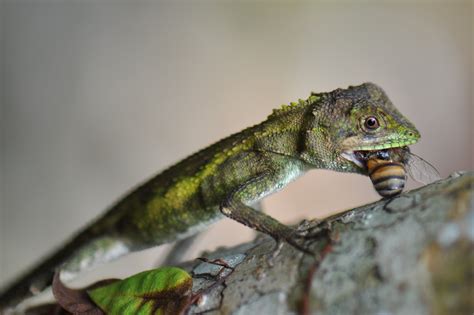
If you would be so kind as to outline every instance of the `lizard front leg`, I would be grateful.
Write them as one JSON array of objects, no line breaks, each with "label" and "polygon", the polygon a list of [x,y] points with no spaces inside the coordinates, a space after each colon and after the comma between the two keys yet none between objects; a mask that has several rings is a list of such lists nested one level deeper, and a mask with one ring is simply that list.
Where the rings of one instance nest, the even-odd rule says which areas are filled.
[{"label": "lizard front leg", "polygon": [[[273,169],[269,167],[240,185],[230,193],[220,205],[221,212],[226,216],[256,230],[271,236],[278,242],[283,241],[308,254],[313,254],[310,250],[306,248],[297,241],[299,234],[296,229],[286,226],[270,216],[251,207],[249,203],[259,199],[263,196],[281,189],[288,181],[287,169]],[[286,159],[286,157],[277,156],[280,159]]]}]

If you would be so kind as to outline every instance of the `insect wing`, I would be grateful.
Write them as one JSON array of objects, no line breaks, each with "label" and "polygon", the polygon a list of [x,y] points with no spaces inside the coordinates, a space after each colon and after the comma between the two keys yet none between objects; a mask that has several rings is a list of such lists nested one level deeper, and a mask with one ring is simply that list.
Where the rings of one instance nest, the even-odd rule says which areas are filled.
[{"label": "insect wing", "polygon": [[405,165],[409,174],[411,178],[420,183],[424,184],[428,184],[441,179],[441,177],[439,173],[435,167],[420,157],[412,153],[409,153],[408,159]]}]

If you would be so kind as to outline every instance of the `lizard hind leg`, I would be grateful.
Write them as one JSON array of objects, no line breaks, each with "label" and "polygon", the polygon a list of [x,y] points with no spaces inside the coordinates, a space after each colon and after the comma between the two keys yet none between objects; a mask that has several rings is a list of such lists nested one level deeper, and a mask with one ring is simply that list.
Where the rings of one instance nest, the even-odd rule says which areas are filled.
[{"label": "lizard hind leg", "polygon": [[64,262],[64,264],[59,268],[61,272],[61,279],[64,281],[69,281],[77,277],[81,273],[92,269],[103,264],[113,261],[130,252],[131,250],[127,244],[121,240],[113,236],[102,236],[86,244],[78,249],[74,256]]},{"label": "lizard hind leg", "polygon": [[[200,233],[193,235],[181,240],[175,242],[170,250],[166,255],[164,260],[158,264],[160,265],[165,266],[172,266],[182,262],[188,252],[205,233],[206,232],[200,232]],[[256,210],[261,212],[263,208],[262,201],[257,201],[259,202],[254,203],[252,207]]]}]

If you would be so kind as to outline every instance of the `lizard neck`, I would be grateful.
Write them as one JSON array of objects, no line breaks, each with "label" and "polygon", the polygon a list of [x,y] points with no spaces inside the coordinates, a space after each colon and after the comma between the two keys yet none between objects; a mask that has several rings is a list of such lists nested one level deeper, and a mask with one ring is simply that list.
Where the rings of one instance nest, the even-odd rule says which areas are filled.
[{"label": "lizard neck", "polygon": [[311,94],[307,100],[294,103],[275,112],[264,122],[259,126],[259,130],[255,134],[255,146],[257,150],[271,152],[291,157],[305,162],[311,168],[329,169],[341,172],[357,172],[357,170],[346,163],[343,159],[340,150],[340,136],[335,131],[334,125],[346,123],[341,116],[345,111],[350,110],[350,104],[335,104],[331,93]]},{"label": "lizard neck", "polygon": [[254,148],[260,151],[276,153],[304,161],[311,168],[331,168],[334,155],[331,151],[331,144],[322,119],[316,114],[318,106],[326,98],[326,94],[313,94],[305,101],[299,101],[299,103],[293,103],[288,107],[278,110],[268,117],[268,119],[262,123],[254,134],[255,140],[255,144]]}]

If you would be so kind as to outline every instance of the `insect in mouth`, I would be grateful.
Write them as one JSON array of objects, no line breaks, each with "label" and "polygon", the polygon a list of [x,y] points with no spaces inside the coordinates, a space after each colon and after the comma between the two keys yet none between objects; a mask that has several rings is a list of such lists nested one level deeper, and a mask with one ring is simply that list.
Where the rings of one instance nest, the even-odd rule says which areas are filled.
[{"label": "insect in mouth", "polygon": [[403,163],[395,162],[389,160],[385,160],[376,158],[370,158],[367,162],[367,167],[369,174],[371,180],[376,191],[383,197],[389,197],[394,196],[400,194],[403,190],[405,186],[407,178],[405,168]]},{"label": "insect in mouth", "polygon": [[390,197],[395,196],[401,193],[405,187],[407,179],[407,174],[414,180],[421,183],[426,184],[433,182],[441,178],[435,167],[420,157],[410,152],[408,147],[397,148],[363,153],[369,176],[376,191],[383,197]]}]

